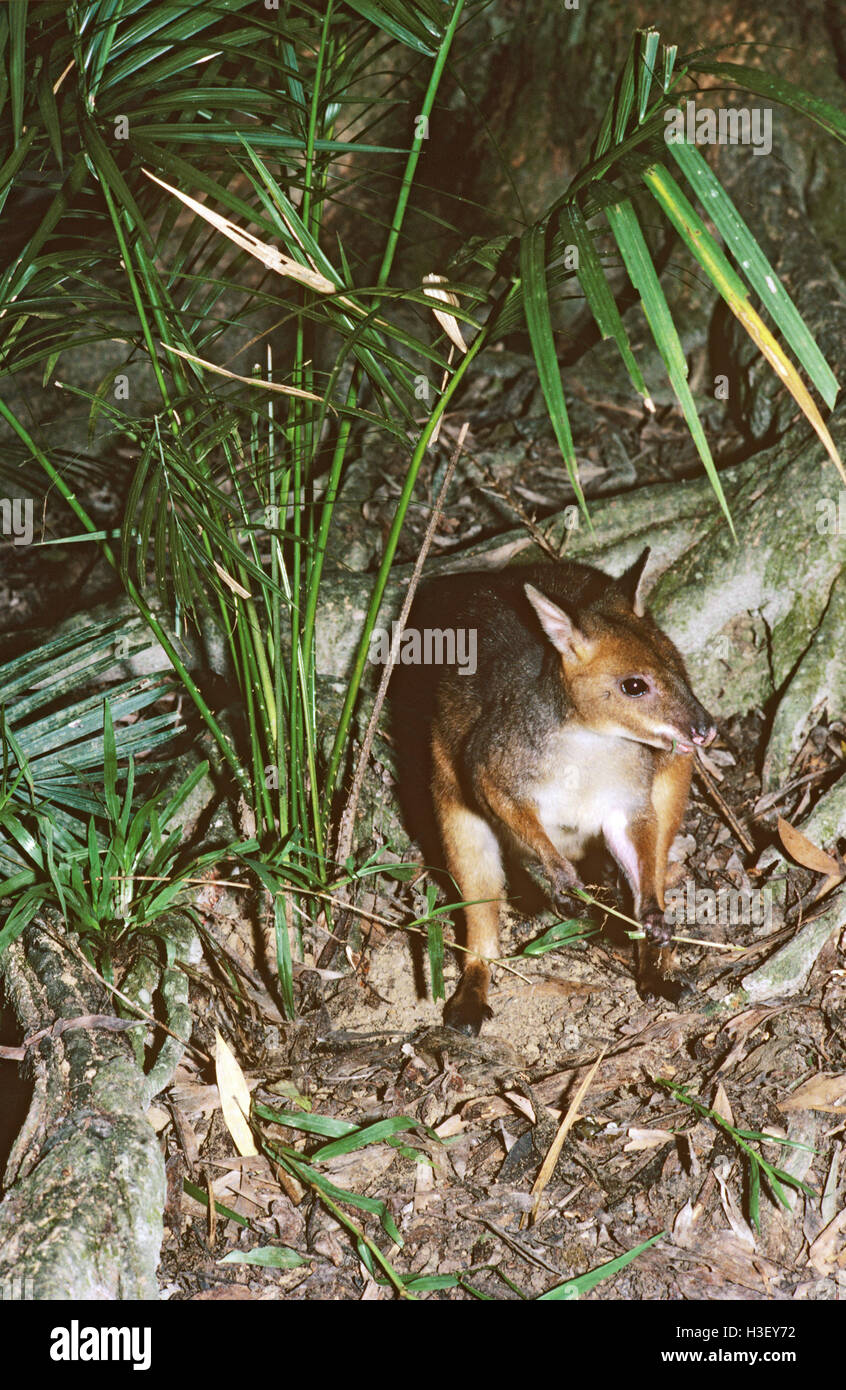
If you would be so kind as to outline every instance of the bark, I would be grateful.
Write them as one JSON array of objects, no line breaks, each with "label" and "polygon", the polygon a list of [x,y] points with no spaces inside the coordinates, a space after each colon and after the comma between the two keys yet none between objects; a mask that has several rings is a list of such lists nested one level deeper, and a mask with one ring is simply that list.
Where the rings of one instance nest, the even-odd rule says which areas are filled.
[{"label": "bark", "polygon": [[[152,1092],[167,1084],[182,1050],[179,1046],[162,1049],[153,1070],[145,1074],[126,1031],[110,1031],[109,1016],[115,1012],[106,992],[66,948],[62,918],[51,912],[35,920],[0,959],[4,990],[26,1037],[47,1030],[27,1051],[26,1069],[33,1082],[32,1104],[6,1165],[0,1209],[0,1286],[15,1287],[27,1299],[148,1299],[157,1297],[156,1270],[162,1238],[165,1172],[157,1137],[145,1114]],[[167,971],[166,990],[174,991],[168,1018],[187,1032],[191,1021],[184,1002],[188,984],[182,971]],[[56,1020],[92,1019],[95,1025],[55,1030]],[[121,1029],[123,1020],[112,1020],[111,1026]]]}]

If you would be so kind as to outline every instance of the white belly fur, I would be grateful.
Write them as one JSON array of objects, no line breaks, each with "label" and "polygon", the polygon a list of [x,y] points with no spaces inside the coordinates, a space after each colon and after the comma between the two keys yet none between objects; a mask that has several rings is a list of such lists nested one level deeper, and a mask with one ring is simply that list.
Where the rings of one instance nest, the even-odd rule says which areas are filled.
[{"label": "white belly fur", "polygon": [[649,782],[648,749],[632,740],[604,736],[577,729],[563,731],[550,743],[543,771],[534,781],[532,791],[544,829],[560,853],[573,861],[581,858],[591,840],[604,835],[613,853],[620,848],[620,838],[627,839],[626,830],[632,817],[648,797]]}]

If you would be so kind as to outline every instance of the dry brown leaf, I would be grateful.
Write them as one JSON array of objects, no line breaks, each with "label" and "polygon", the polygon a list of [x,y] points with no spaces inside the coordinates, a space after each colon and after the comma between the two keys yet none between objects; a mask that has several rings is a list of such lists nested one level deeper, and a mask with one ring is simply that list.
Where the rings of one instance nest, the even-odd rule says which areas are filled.
[{"label": "dry brown leaf", "polygon": [[435,1178],[433,1169],[428,1163],[418,1162],[415,1167],[415,1185],[413,1205],[415,1215],[421,1214],[437,1197],[435,1190]]},{"label": "dry brown leaf", "polygon": [[725,1090],[721,1082],[717,1086],[716,1091],[711,1106],[712,1110],[730,1125],[734,1125],[734,1119],[732,1110]]},{"label": "dry brown leaf", "polygon": [[712,1170],[720,1188],[721,1204],[725,1215],[738,1242],[750,1251],[754,1251],[756,1246],[755,1236],[753,1231],[744,1218],[741,1210],[734,1196],[728,1187],[729,1165],[726,1164]]},{"label": "dry brown leaf", "polygon": [[[179,357],[201,366],[215,374],[257,388],[322,403],[324,399],[312,392],[281,383],[271,382],[259,377],[249,377],[234,373],[207,360],[177,348],[170,344],[162,342],[162,346],[168,351]],[[334,406],[329,402],[329,409],[336,413]]]},{"label": "dry brown leaf", "polygon": [[[446,333],[451,342],[462,352],[466,354],[468,349],[455,316],[433,308],[433,315]],[[442,275],[430,274],[423,278],[423,290],[426,295],[432,298],[458,307],[458,300],[454,293],[437,287],[442,284],[448,283]]]},{"label": "dry brown leaf", "polygon": [[840,867],[837,860],[814,844],[803,834],[780,816],[778,822],[779,835],[786,850],[796,862],[816,872],[840,877]]},{"label": "dry brown leaf", "polygon": [[846,1104],[838,1103],[846,1101],[846,1073],[832,1075],[824,1073],[819,1073],[800,1086],[784,1101],[777,1105],[782,1112],[801,1110],[817,1110],[835,1114],[846,1113]]},{"label": "dry brown leaf", "polygon": [[693,1204],[692,1198],[688,1200],[679,1212],[674,1221],[672,1231],[672,1237],[675,1244],[682,1248],[691,1248],[694,1238],[694,1229],[702,1214],[703,1208],[700,1203]]},{"label": "dry brown leaf", "polygon": [[216,1075],[224,1120],[239,1153],[243,1156],[254,1156],[258,1154],[247,1118],[250,1111],[250,1097],[248,1085],[238,1062],[217,1028],[215,1028],[216,1045],[215,1062]]},{"label": "dry brown leaf", "polygon": [[533,1125],[537,1123],[534,1108],[528,1099],[515,1091],[506,1091],[505,1096],[519,1112],[523,1114]]},{"label": "dry brown leaf", "polygon": [[337,287],[313,266],[305,266],[280,252],[277,248],[261,240],[203,204],[170,185],[149,171],[144,169],[145,175],[193,210],[200,217],[213,226],[231,241],[263,263],[267,268],[321,293],[334,294]]},{"label": "dry brown leaf", "polygon": [[674,1141],[676,1136],[670,1132],[662,1129],[652,1129],[638,1128],[631,1126],[627,1131],[630,1141],[624,1147],[625,1152],[638,1152],[659,1147],[666,1143]]},{"label": "dry brown leaf", "polygon": [[435,1132],[438,1137],[442,1139],[452,1137],[458,1134],[463,1133],[467,1126],[465,1122],[458,1114],[449,1117],[435,1128]]},{"label": "dry brown leaf", "polygon": [[824,1276],[832,1274],[846,1265],[846,1209],[843,1209],[810,1245],[808,1263]]},{"label": "dry brown leaf", "polygon": [[320,1163],[320,1170],[336,1184],[356,1191],[381,1178],[397,1157],[397,1150],[386,1144],[370,1144],[366,1149],[339,1155]]}]

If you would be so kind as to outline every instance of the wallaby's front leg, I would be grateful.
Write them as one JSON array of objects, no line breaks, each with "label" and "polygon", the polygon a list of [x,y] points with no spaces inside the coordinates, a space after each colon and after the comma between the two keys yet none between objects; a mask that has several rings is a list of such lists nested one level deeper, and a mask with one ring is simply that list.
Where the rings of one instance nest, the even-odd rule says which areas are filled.
[{"label": "wallaby's front leg", "polygon": [[663,909],[663,875],[655,874],[658,831],[657,822],[650,809],[644,811],[639,818],[629,821],[622,812],[610,816],[603,827],[604,837],[609,848],[628,879],[634,899],[634,915],[644,926],[646,939],[636,941],[637,980],[638,990],[642,998],[678,996],[680,989],[667,981],[666,976],[670,966],[670,953],[666,948],[669,937]]},{"label": "wallaby's front leg", "polygon": [[651,786],[650,805],[629,822],[624,815],[611,816],[603,827],[606,842],[628,878],[634,901],[634,914],[644,926],[647,939],[637,942],[638,983],[641,994],[647,997],[657,994],[675,1000],[680,997],[685,981],[668,979],[673,973],[672,953],[669,947],[674,928],[665,919],[664,890],[669,849],[681,823],[690,785],[693,758],[673,756],[659,760]]},{"label": "wallaby's front leg", "polygon": [[655,851],[654,856],[653,903],[644,902],[641,913],[648,939],[638,943],[638,986],[643,997],[663,997],[677,1003],[687,994],[693,993],[692,982],[678,971],[674,950],[670,944],[675,928],[664,919],[665,898],[664,893],[669,851],[681,824],[689,793],[694,756],[663,755],[658,762],[651,790],[651,800],[655,815]]},{"label": "wallaby's front leg", "polygon": [[581,886],[581,881],[572,863],[556,849],[542,825],[536,807],[529,802],[518,799],[499,785],[495,777],[485,768],[476,774],[476,790],[481,800],[517,843],[541,867],[548,884],[555,909],[567,912],[571,910],[568,898],[572,888]]}]

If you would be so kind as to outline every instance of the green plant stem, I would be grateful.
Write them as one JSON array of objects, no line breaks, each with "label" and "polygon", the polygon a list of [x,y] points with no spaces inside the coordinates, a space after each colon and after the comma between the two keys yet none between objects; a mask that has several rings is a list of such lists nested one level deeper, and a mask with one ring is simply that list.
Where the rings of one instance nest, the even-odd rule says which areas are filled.
[{"label": "green plant stem", "polygon": [[352,673],[349,679],[346,695],[330,757],[326,785],[325,814],[327,818],[353,711],[357,698],[368,654],[371,634],[381,605],[402,527],[426,450],[437,425],[474,358],[485,344],[487,336],[486,329],[482,328],[452,377],[422,432],[412,457],[387,540],[381,564],[378,571]]},{"label": "green plant stem", "polygon": [[440,43],[418,119],[419,130],[415,136],[409,153],[377,281],[377,286],[382,287],[386,284],[391,268],[424,139],[423,131],[427,128],[447,59],[463,8],[464,0],[456,0],[452,15]]}]

